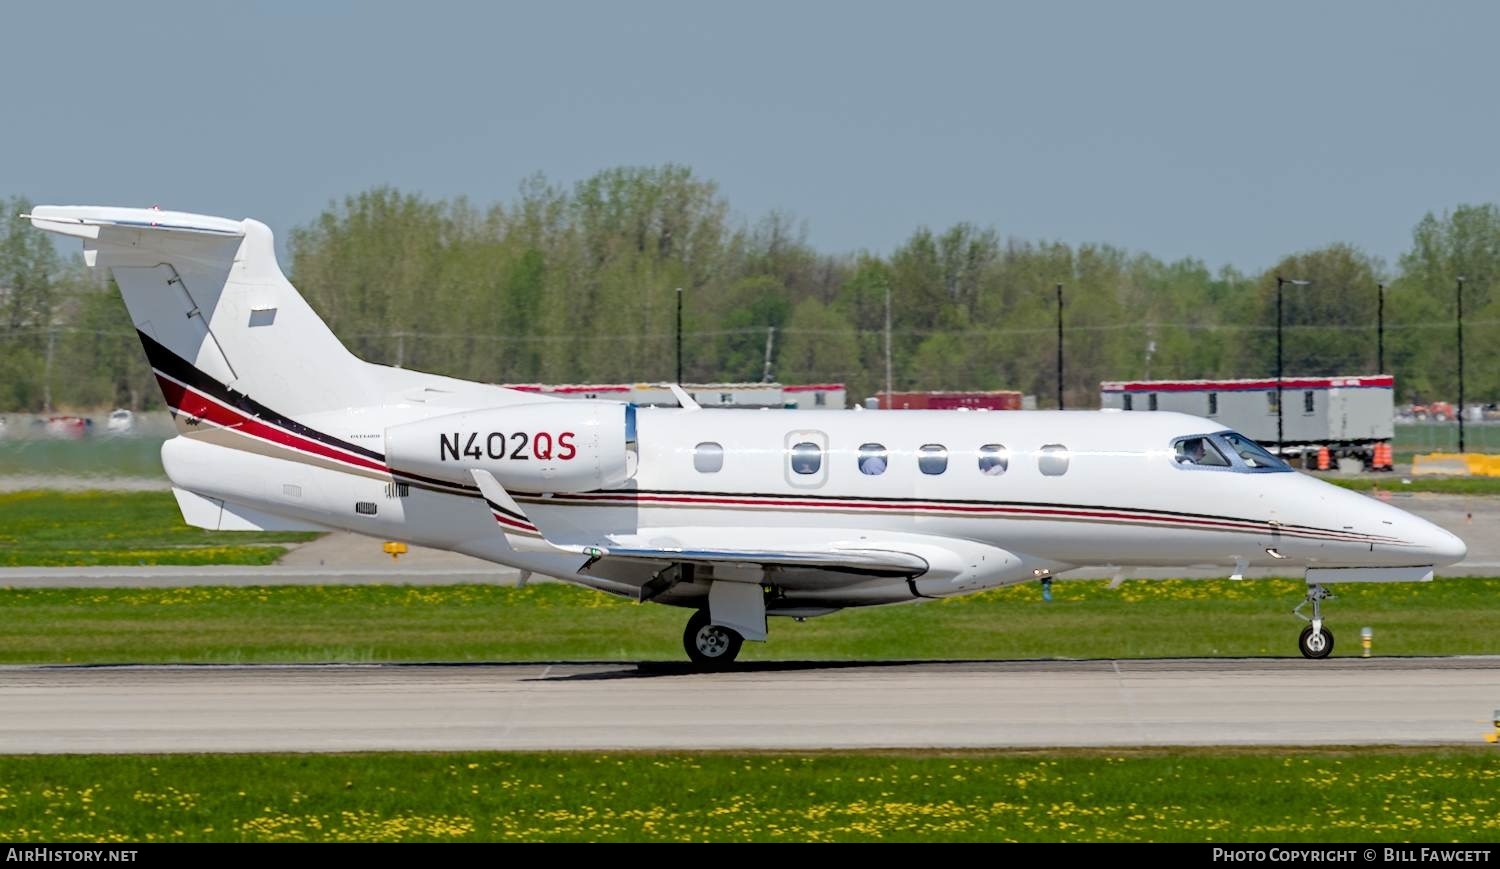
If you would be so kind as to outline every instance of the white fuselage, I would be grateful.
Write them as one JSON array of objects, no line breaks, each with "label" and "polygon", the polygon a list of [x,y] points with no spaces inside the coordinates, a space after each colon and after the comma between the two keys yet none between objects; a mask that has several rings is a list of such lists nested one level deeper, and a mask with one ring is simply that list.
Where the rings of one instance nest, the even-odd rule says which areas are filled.
[{"label": "white fuselage", "polygon": [[[1224,566],[1341,567],[1450,563],[1463,555],[1463,543],[1440,528],[1380,502],[1298,473],[1184,466],[1174,458],[1173,439],[1218,431],[1213,421],[1173,413],[737,410],[642,408],[637,413],[639,460],[632,480],[611,489],[573,494],[515,493],[533,520],[581,539],[643,532],[669,546],[683,536],[709,537],[728,547],[743,539],[834,545],[856,538],[954,548],[960,558],[981,557],[992,548],[1024,557],[1001,575],[980,575],[956,591],[970,591],[1052,574],[1084,565]],[[392,497],[391,475],[288,454],[265,455],[192,431],[166,445],[163,459],[175,485],[271,514],[381,537],[448,549],[618,592],[609,581],[581,572],[577,555],[514,551],[497,532],[488,512],[470,495],[412,486],[404,497]],[[832,607],[910,600],[915,596],[905,584],[887,579],[853,584],[813,582],[791,590],[789,602]],[[312,421],[342,441],[370,444],[373,433],[437,410],[397,405],[333,414]],[[818,446],[817,470],[799,474],[791,461],[799,443]],[[862,473],[859,459],[883,446],[884,473]],[[994,456],[993,445],[1004,448],[1004,472],[982,473],[980,456]],[[718,447],[717,470],[700,470],[694,458]],[[941,473],[923,473],[921,457],[926,446],[928,471],[938,471],[935,446],[947,452]],[[360,501],[379,506],[373,516],[354,512]]]}]

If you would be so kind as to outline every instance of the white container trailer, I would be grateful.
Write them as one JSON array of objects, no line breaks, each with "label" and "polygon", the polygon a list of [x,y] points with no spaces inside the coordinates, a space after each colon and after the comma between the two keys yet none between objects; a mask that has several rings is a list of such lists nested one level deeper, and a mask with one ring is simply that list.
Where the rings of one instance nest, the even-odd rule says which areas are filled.
[{"label": "white container trailer", "polygon": [[[1389,467],[1389,449],[1394,432],[1394,377],[1389,375],[1316,378],[1292,377],[1282,379],[1279,393],[1283,402],[1281,448],[1285,454],[1296,455],[1328,448],[1331,458],[1356,457],[1372,468]],[[1132,411],[1176,411],[1209,418],[1227,429],[1238,431],[1275,450],[1277,443],[1277,381],[1273,378],[1262,379],[1169,381],[1113,381],[1101,383],[1101,407]]]}]

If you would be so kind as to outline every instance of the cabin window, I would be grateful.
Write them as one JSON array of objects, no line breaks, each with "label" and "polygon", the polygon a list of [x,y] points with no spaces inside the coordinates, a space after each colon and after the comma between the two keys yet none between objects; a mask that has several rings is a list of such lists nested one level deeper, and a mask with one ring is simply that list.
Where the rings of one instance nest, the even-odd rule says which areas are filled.
[{"label": "cabin window", "polygon": [[868,443],[860,445],[857,463],[860,474],[875,476],[881,475],[886,471],[888,464],[888,453],[884,444],[874,443]]},{"label": "cabin window", "polygon": [[814,405],[820,407],[827,406],[827,397],[825,392],[821,391],[816,391],[814,394]]},{"label": "cabin window", "polygon": [[802,442],[792,446],[790,458],[791,468],[794,473],[800,475],[810,475],[817,474],[821,468],[822,458],[822,450],[817,444],[809,442]]},{"label": "cabin window", "polygon": [[697,471],[703,473],[717,473],[723,468],[723,447],[717,442],[703,442],[696,445],[694,449],[694,466]]},{"label": "cabin window", "polygon": [[1210,392],[1207,397],[1208,401],[1208,408],[1207,413],[1211,416],[1216,415],[1218,411],[1218,398],[1216,392]]},{"label": "cabin window", "polygon": [[1279,407],[1279,396],[1277,390],[1271,390],[1266,393],[1268,411],[1269,415],[1278,413]]},{"label": "cabin window", "polygon": [[1067,472],[1070,461],[1070,454],[1068,448],[1059,444],[1049,444],[1042,447],[1038,458],[1039,469],[1042,474],[1048,476],[1061,476]]},{"label": "cabin window", "polygon": [[978,468],[981,473],[987,476],[997,476],[1003,474],[1008,468],[1008,450],[1003,445],[995,444],[988,444],[980,447],[978,459]]},{"label": "cabin window", "polygon": [[945,473],[948,462],[948,454],[945,446],[934,444],[929,444],[919,447],[918,463],[920,471],[927,475],[939,475]]},{"label": "cabin window", "polygon": [[1149,410],[1154,412],[1158,410],[1158,395],[1155,393],[1151,393],[1148,398]]},{"label": "cabin window", "polygon": [[1230,468],[1230,462],[1208,436],[1195,436],[1181,439],[1175,442],[1175,461],[1182,466]]},{"label": "cabin window", "polygon": [[1123,395],[1123,408],[1125,411],[1129,411],[1133,410],[1133,396],[1127,393]]},{"label": "cabin window", "polygon": [[732,393],[720,393],[720,403],[726,405],[733,403],[733,397]]},{"label": "cabin window", "polygon": [[1313,390],[1308,390],[1303,393],[1304,414],[1313,414],[1315,411],[1315,395]]}]

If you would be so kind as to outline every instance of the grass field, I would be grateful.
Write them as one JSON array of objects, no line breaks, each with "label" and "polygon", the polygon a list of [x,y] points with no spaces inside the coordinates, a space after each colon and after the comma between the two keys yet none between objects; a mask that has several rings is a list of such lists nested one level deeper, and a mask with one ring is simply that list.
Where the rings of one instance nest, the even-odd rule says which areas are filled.
[{"label": "grass field", "polygon": [[1474,496],[1500,496],[1500,478],[1482,477],[1427,477],[1405,478],[1393,475],[1377,476],[1343,477],[1319,474],[1320,479],[1338,486],[1356,491],[1371,492],[1378,490],[1399,493],[1429,493]]},{"label": "grass field", "polygon": [[164,478],[160,457],[163,437],[118,437],[96,436],[81,440],[40,438],[20,439],[0,439],[0,476],[21,475],[54,475],[76,477],[123,477]]},{"label": "grass field", "polygon": [[130,565],[271,564],[285,552],[280,543],[313,539],[314,533],[209,532],[185,526],[171,492],[70,492],[34,491],[0,494],[0,566]]},{"label": "grass field", "polygon": [[[1395,424],[1393,447],[1398,456],[1403,453],[1451,452],[1457,451],[1458,427],[1456,422],[1412,422]],[[1465,427],[1465,445],[1468,450],[1478,452],[1500,453],[1500,423],[1478,423],[1468,422]]]},{"label": "grass field", "polygon": [[[492,661],[612,661],[679,660],[687,610],[631,602],[570,586],[547,584],[521,588],[489,586],[361,586],[205,587],[157,589],[0,589],[0,663]],[[1300,623],[1289,614],[1305,588],[1299,580],[1130,581],[1111,591],[1104,580],[1058,581],[1048,604],[1033,583],[946,601],[847,611],[801,623],[773,618],[769,644],[746,643],[742,660],[1121,658],[1197,656],[1294,656]],[[1500,579],[1442,579],[1429,584],[1357,585],[1334,589],[1342,595],[1324,610],[1336,635],[1335,655],[1358,655],[1360,627],[1374,628],[1376,653],[1394,656],[1500,653],[1494,605],[1500,597]]]},{"label": "grass field", "polygon": [[1215,749],[769,754],[713,753],[534,753],[128,756],[0,756],[0,841],[31,841],[871,841],[1491,841],[1500,836],[1500,753],[1489,750],[1360,748],[1356,750]]}]

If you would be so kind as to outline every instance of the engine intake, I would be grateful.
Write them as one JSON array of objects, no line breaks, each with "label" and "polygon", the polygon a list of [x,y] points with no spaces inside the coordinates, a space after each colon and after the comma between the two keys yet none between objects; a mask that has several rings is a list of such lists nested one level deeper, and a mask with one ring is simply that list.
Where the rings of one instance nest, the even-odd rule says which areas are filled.
[{"label": "engine intake", "polygon": [[459,483],[470,483],[470,470],[488,470],[505,488],[526,492],[580,492],[617,486],[633,476],[636,468],[635,409],[633,405],[611,402],[563,400],[462,412],[394,426],[385,432],[386,460],[392,469]]}]

